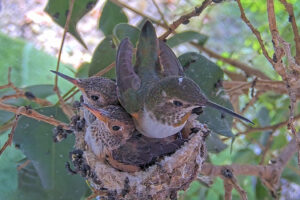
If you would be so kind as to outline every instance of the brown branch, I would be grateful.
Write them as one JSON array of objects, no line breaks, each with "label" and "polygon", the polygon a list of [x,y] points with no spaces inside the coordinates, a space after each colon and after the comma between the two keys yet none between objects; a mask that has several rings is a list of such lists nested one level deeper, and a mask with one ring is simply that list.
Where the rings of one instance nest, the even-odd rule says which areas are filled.
[{"label": "brown branch", "polygon": [[199,16],[205,8],[209,6],[212,2],[211,0],[204,0],[201,6],[197,7],[191,12],[187,14],[183,15],[177,20],[172,23],[169,27],[167,31],[162,35],[158,38],[161,40],[165,40],[170,34],[174,32],[177,27],[182,24],[187,23],[189,22],[190,18],[197,16]]},{"label": "brown branch", "polygon": [[25,167],[30,163],[30,160],[26,160],[25,162],[18,166],[17,170],[19,171]]},{"label": "brown branch", "polygon": [[[262,127],[250,128],[244,132],[240,133],[239,132],[236,136],[242,135],[246,135],[250,133],[257,132],[265,131],[270,130],[274,131],[278,129],[287,125],[288,125],[289,121],[290,120],[285,120],[287,121],[284,121],[274,125]],[[294,118],[294,120],[298,120],[300,119],[300,115],[296,115]]]},{"label": "brown branch", "polygon": [[1,126],[0,127],[0,133],[1,133],[11,128],[13,124],[13,121],[8,121],[10,122],[7,122]]},{"label": "brown branch", "polygon": [[270,78],[262,72],[261,71],[247,65],[237,60],[232,59],[230,58],[226,58],[216,53],[209,49],[194,42],[191,42],[190,44],[197,48],[199,51],[203,51],[205,53],[210,57],[217,59],[223,62],[227,63],[240,69],[246,73],[246,75],[251,75],[256,76],[262,79],[270,80]]},{"label": "brown branch", "polygon": [[263,150],[261,154],[262,154],[261,159],[259,164],[261,165],[264,164],[265,158],[267,154],[267,152],[268,152],[270,148],[274,137],[273,136],[273,131],[269,136],[267,142],[265,146],[263,146],[262,150],[263,148]]},{"label": "brown branch", "polygon": [[245,106],[241,111],[241,113],[244,113],[258,100],[259,96],[264,92],[260,91],[257,91],[256,93],[251,99]]},{"label": "brown branch", "polygon": [[[69,9],[65,25],[61,43],[58,55],[57,63],[56,68],[56,72],[60,71],[59,70],[60,63],[62,51],[64,43],[66,37],[66,33],[68,32],[69,25],[71,18],[74,5],[75,0],[70,0],[69,5]],[[53,90],[55,91],[58,97],[60,105],[61,105],[62,109],[69,118],[74,115],[74,112],[66,106],[66,105],[62,97],[61,96],[58,86],[58,76],[59,75],[55,74],[55,82]]]},{"label": "brown branch", "polygon": [[231,199],[232,196],[231,195],[232,189],[234,188],[238,191],[240,195],[242,200],[248,200],[246,192],[240,187],[237,180],[235,176],[231,170],[232,169],[224,167],[221,172],[222,174],[221,178],[224,180],[225,195],[225,199]]},{"label": "brown branch", "polygon": [[123,8],[125,8],[135,13],[140,16],[142,16],[146,18],[151,20],[154,23],[162,27],[167,28],[169,28],[164,25],[166,24],[164,24],[159,21],[155,19],[150,16],[146,15],[137,9],[131,7],[124,3],[119,1],[120,0],[110,0],[110,1]]},{"label": "brown branch", "polygon": [[8,82],[6,85],[0,86],[0,89],[12,88],[15,92],[15,94],[7,95],[3,95],[5,96],[0,97],[0,101],[4,102],[5,101],[11,99],[23,98],[26,99],[33,101],[43,106],[47,106],[52,105],[49,101],[35,97],[34,94],[27,92],[25,92],[21,89],[15,86],[11,80],[11,72],[12,68],[10,67],[9,66],[8,75]]},{"label": "brown branch", "polygon": [[18,111],[20,115],[23,115],[37,120],[40,121],[47,122],[45,123],[51,124],[54,126],[58,126],[60,125],[65,129],[69,130],[70,128],[67,124],[57,120],[52,117],[48,117],[37,112],[37,111],[30,109],[28,109],[24,107],[19,107],[23,109],[18,110],[20,109],[19,108],[14,106],[5,104],[1,102],[0,103],[0,110],[4,110],[10,112],[17,113]]},{"label": "brown branch", "polygon": [[232,195],[233,185],[232,185],[230,180],[228,179],[223,178],[225,179],[223,179],[224,183],[224,192],[225,190],[224,199],[226,200],[230,200],[232,199]]},{"label": "brown branch", "polygon": [[163,24],[167,27],[169,27],[168,23],[165,18],[164,15],[161,10],[159,6],[155,0],[152,0],[152,2],[156,8],[158,12],[160,14],[161,20],[165,23]]},{"label": "brown branch", "polygon": [[289,15],[289,22],[291,23],[294,35],[294,40],[296,48],[296,57],[295,55],[296,62],[299,66],[300,64],[300,37],[297,26],[296,19],[294,13],[293,5],[289,3],[285,0],[280,0],[280,1],[284,6]]},{"label": "brown branch", "polygon": [[297,82],[298,77],[291,73],[287,72],[286,68],[282,60],[283,55],[285,54],[287,56],[289,63],[290,66],[294,66],[297,64],[295,64],[290,52],[289,44],[280,37],[276,24],[276,18],[274,8],[274,4],[273,0],[267,0],[267,9],[268,13],[269,27],[272,37],[273,44],[275,52],[276,60],[273,65],[275,69],[281,76],[285,82],[289,97],[290,97],[290,107],[289,105],[290,113],[288,125],[288,128],[292,133],[296,139],[298,143],[298,164],[300,168],[300,139],[298,135],[296,134],[296,130],[294,126],[294,115],[296,103],[296,91],[295,87],[292,86],[292,82],[295,81]]},{"label": "brown branch", "polygon": [[100,71],[94,75],[92,76],[102,76],[103,75],[112,69],[113,69],[114,66],[115,68],[115,62],[112,63]]},{"label": "brown branch", "polygon": [[256,37],[261,47],[263,53],[267,60],[273,65],[274,62],[273,61],[271,57],[269,56],[267,51],[264,45],[264,43],[261,36],[259,31],[255,28],[254,27],[250,22],[246,16],[243,8],[241,4],[240,0],[236,0],[241,13],[241,18],[247,25],[251,30]]},{"label": "brown branch", "polygon": [[292,157],[297,150],[297,144],[296,139],[293,139],[281,152],[276,159],[273,160],[271,164],[267,165],[243,165],[237,164],[218,166],[213,165],[210,163],[204,163],[200,172],[202,175],[215,177],[217,176],[224,177],[224,170],[230,170],[235,176],[242,175],[256,176],[262,179],[262,181],[272,192],[279,187],[279,182],[281,174],[288,162]]},{"label": "brown branch", "polygon": [[[256,82],[256,84],[255,88],[258,90],[264,91],[269,90],[282,94],[286,94],[287,92],[287,90],[284,82],[283,81],[279,81],[263,80],[258,79]],[[251,82],[233,81],[223,81],[223,86],[226,91],[231,93],[239,91],[246,89],[250,89],[252,85],[252,83]]]},{"label": "brown branch", "polygon": [[0,157],[1,155],[5,150],[8,146],[11,146],[14,134],[17,124],[20,114],[19,116],[20,110],[22,108],[19,108],[16,113],[15,119],[14,119],[11,131],[8,136],[8,139],[7,140],[0,150]]}]

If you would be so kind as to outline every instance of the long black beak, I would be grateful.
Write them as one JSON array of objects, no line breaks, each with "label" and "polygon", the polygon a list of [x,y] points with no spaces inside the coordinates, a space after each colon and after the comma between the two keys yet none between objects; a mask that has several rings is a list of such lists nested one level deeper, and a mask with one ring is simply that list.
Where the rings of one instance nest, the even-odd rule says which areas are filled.
[{"label": "long black beak", "polygon": [[62,73],[54,71],[55,70],[49,70],[53,73],[56,74],[61,77],[65,79],[66,80],[67,80],[75,85],[75,86],[80,87],[79,85],[79,81],[76,79],[68,76]]},{"label": "long black beak", "polygon": [[222,106],[217,104],[210,101],[209,102],[208,100],[206,105],[210,107],[214,108],[220,111],[224,111],[224,112],[229,114],[235,117],[245,121],[254,125],[254,123],[250,120],[234,112],[233,111]]}]

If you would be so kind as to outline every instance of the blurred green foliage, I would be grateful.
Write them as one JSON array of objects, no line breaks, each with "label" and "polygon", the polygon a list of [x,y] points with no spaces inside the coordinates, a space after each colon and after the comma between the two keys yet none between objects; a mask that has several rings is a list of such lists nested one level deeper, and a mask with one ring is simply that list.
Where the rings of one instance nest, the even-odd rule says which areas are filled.
[{"label": "blurred green foliage", "polygon": [[[72,195],[71,199],[79,199],[86,195],[86,189],[83,185],[83,179],[77,176],[70,178],[62,165],[72,147],[72,138],[58,145],[51,144],[51,126],[23,117],[16,133],[15,141],[21,144],[21,151],[13,147],[9,147],[0,157],[0,181],[2,185],[0,189],[0,199],[56,199],[61,198],[68,199],[65,195]],[[168,43],[175,48],[179,56],[189,51],[199,52],[186,42],[195,41],[226,57],[239,60],[260,70],[273,80],[281,79],[261,53],[259,43],[246,25],[242,22],[237,4],[233,1],[226,1],[208,8],[205,14],[205,18],[192,18],[189,24],[178,28],[179,33],[171,37]],[[53,76],[48,70],[55,69],[56,58],[34,48],[34,45],[19,39],[9,37],[0,33],[0,86],[7,83],[6,75],[8,71],[8,67],[12,67],[12,80],[16,86],[21,87],[39,97],[47,99],[54,104],[58,100],[51,89],[54,83]],[[271,136],[270,148],[263,162],[264,165],[277,154],[290,140],[285,127],[273,132],[258,132],[236,138],[231,149],[225,147],[231,144],[230,139],[224,144],[217,134],[221,132],[218,128],[225,130],[227,136],[237,133],[235,129],[231,130],[231,118],[224,127],[211,127],[215,132],[208,139],[210,149],[209,160],[212,164],[221,165],[235,163],[258,165],[261,161],[261,152]],[[123,9],[107,0],[99,22],[99,28],[105,36],[94,52],[92,62],[82,64],[74,74],[70,66],[61,64],[60,71],[71,76],[81,77],[88,77],[103,69],[114,61],[118,42],[126,36],[135,44],[139,33],[139,29],[127,24],[129,19]],[[257,102],[247,111],[246,116],[254,120],[257,127],[273,125],[287,119],[289,100],[287,95],[280,95],[273,92],[267,92],[260,96]],[[268,24],[265,0],[242,0],[246,14],[255,27],[260,31],[270,56],[273,54],[272,44]],[[186,192],[179,192],[179,199],[205,199],[214,200],[223,199],[224,195],[223,181],[217,177],[210,188],[195,180]],[[241,187],[245,189],[248,195],[248,199],[268,199],[272,197],[257,177],[242,176],[238,178]],[[279,32],[284,39],[292,44],[291,49],[295,52],[292,30],[288,19],[288,15],[279,1],[275,1],[275,8]],[[69,5],[69,0],[49,0],[48,5],[45,9],[60,26],[64,26]],[[70,26],[70,32],[80,43],[84,45],[83,41],[76,30],[76,25],[80,18],[91,9],[96,1],[76,1]],[[241,72],[240,70],[228,64],[212,59],[208,60],[196,52],[197,58],[194,66],[210,63],[206,65],[216,70],[213,76],[214,80],[222,78],[223,74],[220,69],[224,69],[234,72]],[[174,10],[163,8],[164,13],[170,21],[189,11],[202,2],[198,0],[184,1],[184,6],[179,6]],[[295,156],[289,163],[283,173],[282,178],[299,186],[300,182],[297,166],[297,160]],[[27,100],[14,100],[6,102],[17,106],[30,105],[35,109],[44,110],[46,114],[64,118],[63,114],[56,108],[44,108]],[[191,71],[187,73],[201,86],[208,77],[200,72]],[[14,117],[11,113],[0,111],[0,126],[10,121]],[[59,87],[63,95],[73,86],[68,82],[59,78]],[[31,141],[43,146],[44,150],[48,148],[49,154],[45,155],[45,151],[35,152],[41,154],[36,157],[31,153],[40,149],[30,144]],[[241,109],[251,98],[250,93],[240,96]],[[27,158],[34,161],[19,172],[16,165],[23,163]],[[296,19],[300,19],[300,6],[296,6],[297,0],[288,1],[294,4],[294,11]],[[7,140],[8,131],[0,133],[1,146]],[[41,168],[34,162],[41,162],[41,166],[46,164],[50,165],[46,172],[42,172],[45,167]],[[13,90],[1,90],[0,96],[12,94]],[[34,189],[31,193],[25,187],[28,180]],[[114,69],[104,75],[114,78]],[[215,89],[209,89],[206,93],[210,98],[214,98],[216,91],[210,97],[210,92]],[[232,199],[240,199],[239,195],[234,190]],[[54,172],[58,173],[64,179],[57,179]],[[27,124],[38,127],[34,130],[27,127]],[[56,187],[48,187],[42,182],[48,183]],[[254,77],[247,77],[248,81],[252,81]],[[144,19],[135,26],[139,27]],[[77,192],[73,192],[70,183]],[[296,115],[300,112],[299,105]],[[61,191],[70,191],[65,194]],[[211,87],[215,84],[208,83]],[[223,79],[229,79],[226,75]],[[55,159],[61,160],[55,163]],[[23,194],[25,188],[27,194]],[[213,70],[208,68],[204,70]],[[212,62],[216,62],[217,66]],[[52,178],[44,178],[48,176]]]}]

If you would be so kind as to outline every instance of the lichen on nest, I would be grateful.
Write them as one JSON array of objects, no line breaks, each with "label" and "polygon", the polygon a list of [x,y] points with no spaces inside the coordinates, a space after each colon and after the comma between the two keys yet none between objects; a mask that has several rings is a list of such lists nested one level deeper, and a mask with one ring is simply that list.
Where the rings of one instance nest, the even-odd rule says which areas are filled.
[{"label": "lichen on nest", "polygon": [[160,157],[155,163],[148,167],[143,169],[139,168],[131,169],[129,165],[124,168],[118,168],[118,165],[113,167],[107,159],[101,159],[96,156],[85,143],[84,138],[84,131],[76,133],[76,142],[75,147],[80,148],[85,147],[83,150],[83,157],[90,168],[91,173],[94,176],[87,177],[93,188],[105,196],[114,199],[171,199],[176,198],[177,191],[187,189],[189,185],[197,176],[206,157],[205,136],[208,131],[206,127],[201,124],[196,120],[194,120],[189,123],[189,126],[198,128],[198,132],[191,134],[188,139],[180,148],[170,155]]}]

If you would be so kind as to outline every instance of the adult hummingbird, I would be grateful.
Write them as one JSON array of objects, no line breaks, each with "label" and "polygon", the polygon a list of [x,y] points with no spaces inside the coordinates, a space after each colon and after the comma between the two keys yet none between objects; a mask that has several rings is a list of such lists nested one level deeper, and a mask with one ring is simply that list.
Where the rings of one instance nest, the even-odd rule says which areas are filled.
[{"label": "adult hummingbird", "polygon": [[251,123],[248,119],[230,110],[208,100],[199,87],[194,81],[184,76],[182,68],[178,60],[175,55],[169,47],[161,41],[158,40],[153,26],[148,20],[144,25],[141,31],[136,54],[136,62],[134,67],[132,64],[133,46],[127,37],[120,43],[117,54],[116,61],[117,85],[117,92],[120,103],[131,115],[138,131],[147,137],[158,138],[164,138],[175,134],[181,130],[190,116],[194,108],[200,107],[209,106]]},{"label": "adult hummingbird", "polygon": [[90,125],[87,128],[85,136],[85,141],[87,144],[98,158],[102,158],[113,150],[116,149],[126,142],[132,135],[132,134],[135,129],[134,124],[131,117],[121,106],[111,105],[101,108],[96,108],[88,104],[84,104],[82,105],[98,118]]},{"label": "adult hummingbird", "polygon": [[[91,77],[84,79],[76,79],[68,76],[62,73],[51,70],[54,73],[74,84],[82,93],[84,103],[88,104],[94,107],[99,108],[109,105],[118,105],[119,103],[116,92],[116,84],[113,80],[103,77]],[[84,116],[86,120],[87,124],[91,124],[95,119],[94,115],[93,115],[87,110],[84,111]]]}]

